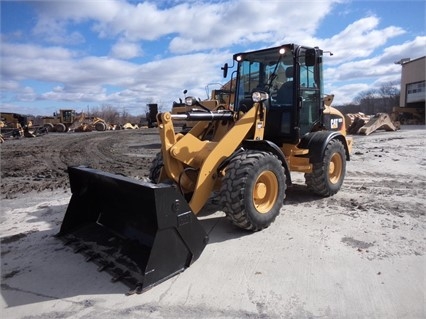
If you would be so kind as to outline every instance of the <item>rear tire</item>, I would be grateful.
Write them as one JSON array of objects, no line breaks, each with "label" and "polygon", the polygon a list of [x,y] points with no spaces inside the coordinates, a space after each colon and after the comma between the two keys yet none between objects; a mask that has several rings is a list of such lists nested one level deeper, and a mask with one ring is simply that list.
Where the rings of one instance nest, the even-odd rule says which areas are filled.
[{"label": "rear tire", "polygon": [[346,159],[345,150],[342,142],[336,139],[332,139],[327,145],[322,162],[313,164],[313,173],[305,173],[305,181],[309,190],[321,196],[327,197],[336,194],[340,189],[344,180],[346,168]]},{"label": "rear tire", "polygon": [[255,151],[249,150],[233,158],[226,168],[220,192],[221,201],[224,205],[223,209],[229,219],[237,226],[241,228],[254,231],[258,231],[267,227],[275,220],[279,213],[284,201],[286,188],[284,169],[281,162],[273,155],[267,152]]}]

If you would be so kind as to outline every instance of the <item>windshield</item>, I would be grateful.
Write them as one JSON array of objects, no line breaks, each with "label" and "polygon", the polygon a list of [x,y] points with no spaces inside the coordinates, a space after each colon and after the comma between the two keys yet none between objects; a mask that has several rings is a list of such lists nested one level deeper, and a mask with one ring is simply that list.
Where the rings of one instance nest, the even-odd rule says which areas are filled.
[{"label": "windshield", "polygon": [[[251,99],[251,94],[255,89],[265,91],[269,93],[272,99],[276,99],[278,90],[285,82],[292,80],[293,76],[293,56],[291,48],[287,47],[270,49],[256,52],[244,54],[238,68],[239,86],[237,89],[237,106],[242,100]],[[285,53],[280,55],[280,49],[285,48]]]}]

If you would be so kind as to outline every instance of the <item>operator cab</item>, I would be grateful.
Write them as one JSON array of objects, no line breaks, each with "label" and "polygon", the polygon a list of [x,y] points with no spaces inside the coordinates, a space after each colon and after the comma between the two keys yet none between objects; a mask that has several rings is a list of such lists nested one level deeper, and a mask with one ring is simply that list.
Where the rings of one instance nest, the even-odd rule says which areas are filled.
[{"label": "operator cab", "polygon": [[264,102],[268,110],[266,119],[265,138],[278,144],[285,143],[297,144],[302,136],[321,127],[323,106],[322,95],[322,50],[291,44],[278,47],[234,55],[234,60],[238,62],[238,67],[236,73],[236,92],[234,110],[245,112],[253,106],[253,102],[251,98],[253,90],[263,91],[269,94],[269,100]]}]

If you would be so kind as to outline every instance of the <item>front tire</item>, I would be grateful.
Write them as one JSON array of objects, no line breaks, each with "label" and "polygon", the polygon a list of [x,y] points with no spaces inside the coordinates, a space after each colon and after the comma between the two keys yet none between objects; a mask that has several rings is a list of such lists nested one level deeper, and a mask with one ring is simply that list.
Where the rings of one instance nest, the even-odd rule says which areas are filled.
[{"label": "front tire", "polygon": [[161,152],[158,152],[155,157],[151,164],[149,171],[149,176],[148,176],[151,182],[156,183],[160,182],[159,181],[161,170],[164,165],[163,161],[163,157]]},{"label": "front tire", "polygon": [[332,139],[328,144],[324,153],[322,162],[313,164],[313,173],[305,173],[305,181],[308,188],[310,190],[316,194],[326,197],[336,194],[340,189],[344,180],[346,168],[346,159],[345,150],[342,142],[336,139]]},{"label": "front tire", "polygon": [[279,213],[284,201],[286,188],[284,169],[281,162],[273,155],[267,152],[255,151],[250,150],[234,157],[230,162],[226,168],[220,192],[221,201],[224,205],[224,211],[233,224],[241,228],[254,231],[258,231],[267,227],[275,220]]},{"label": "front tire", "polygon": [[48,131],[46,132],[50,132],[54,131],[54,125],[51,123],[45,123],[43,127]]}]

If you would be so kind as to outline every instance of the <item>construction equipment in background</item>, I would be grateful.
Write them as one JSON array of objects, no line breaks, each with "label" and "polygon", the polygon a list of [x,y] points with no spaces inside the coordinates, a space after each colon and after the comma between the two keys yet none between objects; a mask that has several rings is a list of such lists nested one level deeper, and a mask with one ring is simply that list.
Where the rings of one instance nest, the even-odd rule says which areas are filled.
[{"label": "construction equipment in background", "polygon": [[98,131],[102,131],[111,130],[112,128],[104,119],[97,117],[93,117],[91,120],[91,124],[97,132]]},{"label": "construction equipment in background", "polygon": [[68,131],[81,132],[89,132],[93,131],[93,127],[90,119],[88,120],[85,114],[83,112],[78,115],[75,116],[74,119],[73,123],[69,125],[68,130]]},{"label": "construction equipment in background", "polygon": [[43,135],[47,133],[46,129],[42,127],[37,127],[33,125],[33,121],[32,116],[15,113],[2,112],[1,114],[0,127],[1,143],[6,139],[12,138],[29,137],[34,137]]},{"label": "construction equipment in background", "polygon": [[[230,104],[234,97],[233,92],[225,88],[230,85],[227,83],[219,89],[215,89],[211,90],[209,97],[207,99],[200,101],[204,107],[210,110],[216,109],[219,105],[222,107],[229,107]],[[173,102],[171,114],[185,114],[188,112],[204,112],[207,110],[195,105],[186,105],[182,99],[179,99],[179,102]],[[176,119],[174,122],[175,127],[181,127],[181,133],[185,133],[191,130],[195,124],[195,121],[191,121]],[[188,90],[184,90],[183,93],[186,94]],[[208,85],[206,89],[207,92]]]},{"label": "construction equipment in background", "polygon": [[395,131],[400,129],[400,122],[392,120],[390,115],[386,113],[377,113],[376,115],[372,116],[365,115],[364,113],[355,113],[351,114],[349,113],[344,115],[348,124],[347,133],[352,134],[369,135],[374,132],[378,130]]},{"label": "construction equipment in background", "polygon": [[371,117],[369,121],[363,126],[359,129],[358,134],[364,135],[368,135],[377,130],[394,131],[395,131],[401,128],[400,127],[399,122],[392,122],[390,117],[389,114],[385,113],[377,113],[375,116]]},{"label": "construction equipment in background", "polygon": [[[187,106],[181,98],[179,98],[179,102],[174,101],[172,105],[171,114],[185,114],[190,111],[191,111],[191,108]],[[177,127],[181,127],[183,133],[184,132],[188,130],[187,125],[192,125],[184,120],[175,120],[173,124]],[[184,96],[187,92],[187,90],[184,90],[183,92]]]},{"label": "construction equipment in background", "polygon": [[61,109],[58,113],[54,112],[53,116],[45,116],[41,118],[43,126],[50,132],[68,132],[70,127],[77,119],[75,110],[69,109]]},{"label": "construction equipment in background", "polygon": [[75,110],[71,109],[62,109],[58,112],[53,114],[53,116],[45,116],[41,118],[42,123],[40,124],[43,126],[50,132],[58,132],[62,133],[70,131],[81,132],[90,132],[94,130],[99,131],[106,131],[107,129],[111,129],[111,125],[101,118],[93,116],[89,116],[84,113],[77,114]]},{"label": "construction equipment in background", "polygon": [[44,135],[48,133],[48,130],[44,127],[39,126],[35,126],[33,125],[34,121],[35,120],[31,119],[29,121],[28,119],[27,125],[25,125],[23,129],[24,131],[24,137],[28,137],[31,138],[40,136]]},{"label": "construction equipment in background", "polygon": [[84,119],[83,124],[88,125],[86,126],[90,127],[91,131],[98,131],[115,130],[117,126],[106,122],[104,119],[94,116],[85,116],[83,112]]},{"label": "construction equipment in background", "polygon": [[21,114],[5,112],[0,112],[0,133],[3,140],[9,138],[18,138],[24,135],[23,127],[27,125],[28,121],[28,117]]},{"label": "construction equipment in background", "polygon": [[137,124],[133,124],[129,122],[125,123],[122,127],[124,129],[139,129],[139,126]]},{"label": "construction equipment in background", "polygon": [[25,137],[34,137],[43,135],[49,132],[65,132],[72,131],[79,132],[104,131],[108,129],[114,129],[114,126],[109,124],[104,120],[98,117],[88,116],[83,113],[78,114],[73,110],[61,110],[57,113],[55,112],[53,116],[46,116],[35,118],[32,116],[23,115],[15,113],[1,113],[0,129],[3,139],[12,137],[17,138],[24,136]]},{"label": "construction equipment in background", "polygon": [[146,119],[148,128],[152,128],[157,126],[158,105],[153,103],[151,104],[147,104],[149,110],[146,114]]},{"label": "construction equipment in background", "polygon": [[[269,226],[279,214],[285,199],[287,187],[292,185],[292,172],[304,173],[307,189],[320,196],[332,196],[340,190],[345,176],[346,166],[352,147],[352,138],[346,136],[345,117],[331,105],[333,95],[323,97],[322,72],[323,51],[317,48],[288,44],[277,47],[233,55],[238,68],[232,72],[229,90],[232,96],[225,105],[223,100],[201,101],[192,97],[185,97],[186,112],[175,114],[168,112],[157,114],[157,120],[162,149],[153,160],[149,175],[151,183],[84,167],[72,167],[68,168],[72,196],[58,235],[100,266],[114,274],[113,280],[120,280],[132,287],[130,293],[139,293],[165,280],[189,267],[200,256],[209,238],[196,216],[212,196],[218,198],[227,217],[234,225],[249,231],[259,231]],[[194,122],[193,128],[184,134],[175,131],[175,122],[179,120]],[[222,68],[226,79],[230,67],[226,63]]]},{"label": "construction equipment in background", "polygon": [[370,120],[371,116],[365,114],[361,112],[357,112],[359,113],[347,113],[343,116],[345,116],[345,122],[347,126],[347,134],[357,134],[360,128],[363,126]]},{"label": "construction equipment in background", "polygon": [[359,113],[348,113],[344,115],[345,117],[347,128],[346,127],[347,134],[357,134],[361,127],[363,127],[366,123],[370,121],[371,116],[370,115],[366,115],[361,112],[357,112]]},{"label": "construction equipment in background", "polygon": [[391,115],[392,119],[392,121],[399,122],[404,125],[424,125],[425,123],[425,108],[420,107],[416,108],[412,107],[413,108],[407,107],[393,107],[393,111]]}]

